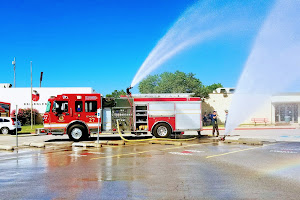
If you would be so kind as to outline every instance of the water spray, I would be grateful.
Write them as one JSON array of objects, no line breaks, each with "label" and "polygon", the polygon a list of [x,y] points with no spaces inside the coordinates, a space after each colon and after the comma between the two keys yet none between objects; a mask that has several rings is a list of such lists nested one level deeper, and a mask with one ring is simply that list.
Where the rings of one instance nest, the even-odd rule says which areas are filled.
[{"label": "water spray", "polygon": [[[183,12],[183,13],[167,32],[157,43],[140,67],[133,79],[131,83],[132,88],[136,85],[152,72],[178,54],[187,49],[223,34],[231,33],[236,34],[237,32],[248,31],[250,27],[257,23],[258,19],[256,14],[257,10],[257,4],[253,2],[249,3],[227,0],[223,5],[215,6],[219,4],[217,0],[205,0],[201,1],[197,1]],[[256,18],[249,18],[249,13]],[[259,1],[259,5],[261,6],[263,2]]]},{"label": "water spray", "polygon": [[226,125],[225,135],[227,135],[246,120],[260,108],[264,103],[268,102],[273,95],[284,92],[293,87],[295,82],[300,79],[300,59],[299,55],[300,49],[300,12],[300,1],[290,0],[277,0],[274,6],[258,34],[253,47],[244,68],[235,91],[231,104]]}]

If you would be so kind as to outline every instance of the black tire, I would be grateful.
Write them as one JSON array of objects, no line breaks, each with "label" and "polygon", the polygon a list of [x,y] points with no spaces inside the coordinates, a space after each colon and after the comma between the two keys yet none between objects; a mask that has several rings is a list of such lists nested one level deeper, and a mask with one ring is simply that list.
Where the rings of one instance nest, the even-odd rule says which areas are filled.
[{"label": "black tire", "polygon": [[71,141],[72,140],[76,142],[83,140],[88,138],[88,134],[87,129],[83,126],[79,124],[74,124],[76,125],[72,125],[68,130],[68,135]]},{"label": "black tire", "polygon": [[172,130],[170,126],[168,124],[164,123],[159,123],[156,125],[155,126],[153,130],[153,135],[157,138],[169,138],[172,132]]},{"label": "black tire", "polygon": [[1,127],[1,132],[4,136],[5,135],[9,134],[10,131],[9,130],[7,127],[3,127],[2,129]]}]

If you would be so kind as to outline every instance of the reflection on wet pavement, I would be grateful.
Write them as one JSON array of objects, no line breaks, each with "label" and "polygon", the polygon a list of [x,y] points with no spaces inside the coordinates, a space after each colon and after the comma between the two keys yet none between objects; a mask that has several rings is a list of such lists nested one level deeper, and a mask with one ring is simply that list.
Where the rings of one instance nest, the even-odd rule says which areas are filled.
[{"label": "reflection on wet pavement", "polygon": [[[56,149],[26,149],[13,152],[0,152],[0,191],[5,199],[185,199],[199,199],[203,198],[212,199],[263,198],[286,199],[297,197],[300,187],[300,143],[277,143],[272,145],[254,146],[226,144],[211,140],[197,141],[186,143],[182,146],[176,146],[141,144],[133,144],[122,146],[107,146],[98,149],[77,147]],[[217,157],[210,157],[217,154]]]}]

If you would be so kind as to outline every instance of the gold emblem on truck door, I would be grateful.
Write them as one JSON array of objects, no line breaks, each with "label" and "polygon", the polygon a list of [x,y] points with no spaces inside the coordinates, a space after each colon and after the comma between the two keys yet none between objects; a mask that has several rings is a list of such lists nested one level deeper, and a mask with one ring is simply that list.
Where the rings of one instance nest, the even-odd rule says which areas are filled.
[{"label": "gold emblem on truck door", "polygon": [[62,115],[60,116],[59,117],[59,121],[64,121],[64,116]]}]

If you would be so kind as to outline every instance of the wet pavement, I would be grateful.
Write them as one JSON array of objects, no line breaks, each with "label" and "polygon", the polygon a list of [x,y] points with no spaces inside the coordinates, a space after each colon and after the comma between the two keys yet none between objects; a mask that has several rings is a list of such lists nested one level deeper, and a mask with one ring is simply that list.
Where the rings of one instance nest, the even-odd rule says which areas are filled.
[{"label": "wet pavement", "polygon": [[300,183],[300,143],[286,142],[270,143],[259,146],[254,146],[235,144],[226,144],[212,140],[198,139],[190,142],[186,142],[181,146],[139,143],[115,146],[105,146],[101,148],[61,147],[61,149],[47,149],[27,148],[12,152],[0,151],[0,187],[1,199],[299,199]]}]

